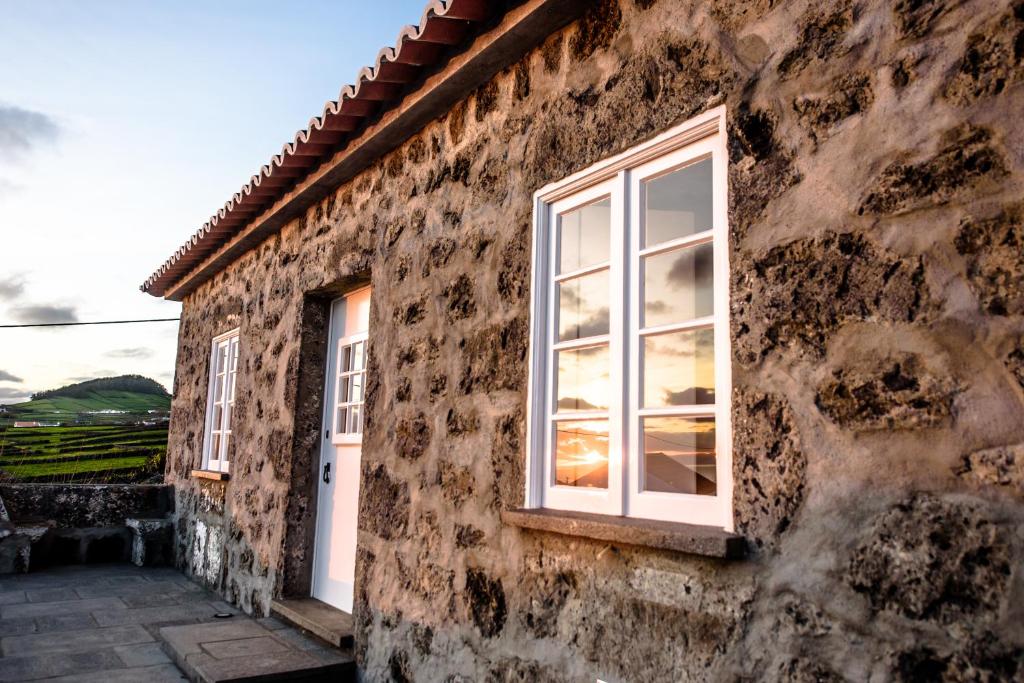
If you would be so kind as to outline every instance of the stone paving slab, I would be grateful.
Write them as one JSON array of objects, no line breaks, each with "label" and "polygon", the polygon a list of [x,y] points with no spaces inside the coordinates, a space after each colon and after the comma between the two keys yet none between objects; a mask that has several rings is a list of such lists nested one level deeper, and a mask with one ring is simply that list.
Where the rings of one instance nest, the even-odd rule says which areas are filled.
[{"label": "stone paving slab", "polygon": [[231,681],[287,680],[293,679],[312,680],[348,680],[347,676],[354,676],[355,664],[351,656],[326,647],[288,627],[271,630],[249,617],[217,624],[208,624],[167,627],[160,629],[160,636],[174,660],[191,679],[208,683],[220,683]]},{"label": "stone paving slab", "polygon": [[55,587],[42,589],[30,590],[26,591],[27,601],[35,603],[54,602],[80,599],[80,597],[73,588],[65,587]]},{"label": "stone paving slab", "polygon": [[202,683],[220,683],[252,681],[314,680],[314,676],[323,680],[341,680],[355,668],[348,663],[324,664],[308,653],[292,650],[282,652],[272,653],[249,657],[235,657],[220,659],[205,654],[192,656],[189,661],[189,668],[185,670],[188,675],[191,669]]},{"label": "stone paving slab", "polygon": [[71,653],[58,657],[51,654],[0,658],[0,682],[28,681],[51,678],[57,676],[78,675],[93,672],[122,668],[123,665],[113,650],[98,650],[90,652]]},{"label": "stone paving slab", "polygon": [[114,652],[126,667],[142,667],[172,663],[159,642],[137,644],[114,647]]},{"label": "stone paving slab", "polygon": [[67,676],[48,679],[46,683],[184,683],[188,681],[180,670],[172,664],[165,665],[102,671],[87,674]]},{"label": "stone paving slab", "polygon": [[100,627],[130,624],[154,624],[188,620],[202,619],[211,620],[219,610],[210,603],[202,602],[201,603],[185,604],[170,606],[129,609],[96,611],[92,614]]},{"label": "stone paving slab", "polygon": [[253,620],[246,619],[242,620],[229,620],[221,622],[191,626],[166,627],[159,629],[159,636],[167,645],[177,658],[202,653],[202,644],[207,643],[256,637],[265,635],[269,632]]},{"label": "stone paving slab", "polygon": [[154,638],[141,626],[137,625],[94,628],[73,631],[64,631],[5,637],[0,642],[0,648],[5,656],[38,654],[50,652],[63,654],[67,653],[82,652],[121,645],[149,642],[153,642]]},{"label": "stone paving slab", "polygon": [[294,649],[283,642],[269,635],[243,639],[202,643],[201,645],[204,651],[215,658],[220,659],[235,657],[252,657],[264,654],[274,654]]},{"label": "stone paving slab", "polygon": [[25,591],[9,591],[0,593],[0,606],[7,605],[12,605],[27,602],[27,597]]},{"label": "stone paving slab", "polygon": [[126,609],[125,603],[116,597],[104,597],[106,598],[78,599],[69,601],[40,603],[27,603],[0,607],[0,619],[14,618],[52,616],[59,616],[74,612],[87,612],[91,613],[96,611]]},{"label": "stone paving slab", "polygon": [[[61,567],[0,580],[0,681],[55,681],[90,683],[157,683],[185,681],[184,669],[193,681],[320,680],[354,681],[355,664],[350,653],[333,648],[318,639],[304,634],[275,618],[251,619],[207,589],[192,582],[176,570],[164,568],[139,568],[128,564]],[[217,612],[235,615],[225,619],[215,619]]]},{"label": "stone paving slab", "polygon": [[190,584],[184,585],[180,582],[168,580],[159,580],[123,585],[88,585],[76,587],[75,591],[80,598],[115,597],[125,598],[131,596],[142,596],[154,594],[165,594],[186,595],[198,593],[206,593],[214,595],[196,584]]}]

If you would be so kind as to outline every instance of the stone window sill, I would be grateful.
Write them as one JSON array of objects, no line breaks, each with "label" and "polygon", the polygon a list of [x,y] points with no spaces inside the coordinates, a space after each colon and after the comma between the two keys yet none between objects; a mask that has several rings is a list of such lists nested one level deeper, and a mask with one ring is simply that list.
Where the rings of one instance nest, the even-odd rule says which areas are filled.
[{"label": "stone window sill", "polygon": [[501,518],[504,523],[522,528],[566,535],[582,537],[619,544],[649,547],[708,557],[731,560],[743,558],[746,551],[746,543],[742,537],[719,528],[671,522],[539,508],[508,510],[502,511]]},{"label": "stone window sill", "polygon": [[197,478],[218,481],[227,481],[230,479],[230,475],[225,472],[197,469],[191,470],[191,478]]}]

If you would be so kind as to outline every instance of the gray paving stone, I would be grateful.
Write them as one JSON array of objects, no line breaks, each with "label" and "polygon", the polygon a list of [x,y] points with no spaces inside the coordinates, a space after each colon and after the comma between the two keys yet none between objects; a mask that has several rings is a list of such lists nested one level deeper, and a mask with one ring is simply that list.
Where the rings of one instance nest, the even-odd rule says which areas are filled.
[{"label": "gray paving stone", "polygon": [[163,650],[160,642],[155,642],[114,647],[114,651],[126,667],[143,667],[171,663],[170,659]]},{"label": "gray paving stone", "polygon": [[71,600],[78,600],[80,596],[75,591],[75,589],[68,587],[59,587],[55,588],[46,588],[26,591],[28,602],[39,603],[44,603]]},{"label": "gray paving stone", "polygon": [[188,681],[180,670],[172,664],[105,671],[48,679],[47,683],[178,683]]},{"label": "gray paving stone", "polygon": [[239,657],[224,659],[218,659],[206,654],[194,655],[189,658],[188,667],[197,673],[199,678],[210,683],[253,679],[260,680],[274,680],[273,676],[301,677],[316,674],[323,676],[340,673],[349,670],[349,662],[326,665],[307,653],[289,649],[281,652],[269,653],[247,657]]},{"label": "gray paving stone", "polygon": [[32,618],[19,618],[17,619],[6,619],[0,620],[0,637],[12,635],[19,635],[31,633],[35,633],[37,630],[36,620]]},{"label": "gray paving stone", "polygon": [[96,628],[97,624],[90,613],[72,613],[58,616],[46,616],[35,619],[36,625],[36,632],[42,633],[48,632]]},{"label": "gray paving stone", "polygon": [[5,605],[21,604],[27,601],[27,597],[25,591],[13,590],[0,593],[0,606]]},{"label": "gray paving stone", "polygon": [[251,657],[263,654],[278,653],[294,649],[271,636],[261,636],[257,637],[201,643],[206,653],[216,658],[221,659],[236,657]]},{"label": "gray paving stone", "polygon": [[45,653],[64,653],[83,652],[121,645],[149,642],[153,642],[153,638],[145,629],[137,625],[95,628],[73,631],[66,631],[3,637],[0,641],[0,648],[5,656],[16,655],[31,655]]},{"label": "gray paving stone", "polygon": [[103,610],[93,612],[93,617],[100,626],[110,626],[130,624],[153,624],[196,619],[212,619],[216,612],[209,603],[196,603],[183,605],[114,610]]},{"label": "gray paving stone", "polygon": [[162,581],[150,581],[136,582],[126,585],[90,584],[76,587],[75,592],[82,598],[105,597],[114,596],[119,597],[177,593],[186,594],[193,594],[204,590],[192,583],[192,588],[187,588],[179,582],[167,580]]},{"label": "gray paving stone", "polygon": [[125,609],[125,604],[119,599],[115,597],[98,598],[46,603],[27,603],[0,607],[0,615],[3,619],[14,618],[52,616],[67,614],[73,612],[92,612],[100,610],[112,610]]},{"label": "gray paving stone", "polygon": [[241,611],[230,604],[220,599],[217,599],[210,603],[215,613],[226,613],[236,615],[241,614]]},{"label": "gray paving stone", "polygon": [[159,634],[161,639],[168,644],[178,660],[193,654],[198,654],[202,652],[201,644],[227,640],[231,640],[269,635],[269,631],[250,619],[241,619],[213,623],[166,627],[160,629]]},{"label": "gray paving stone", "polygon": [[28,681],[49,678],[56,676],[77,675],[123,667],[121,662],[112,650],[96,650],[88,652],[73,653],[60,656],[44,655],[8,657],[0,658],[0,681]]},{"label": "gray paving stone", "polygon": [[195,597],[195,593],[187,593],[180,592],[176,593],[144,593],[132,595],[121,595],[119,596],[129,608],[161,607],[181,605],[199,602]]},{"label": "gray paving stone", "polygon": [[292,628],[287,628],[286,630],[275,632],[275,636],[285,641],[297,649],[306,651],[320,649],[324,647],[324,642],[318,639]]},{"label": "gray paving stone", "polygon": [[283,629],[289,629],[288,625],[275,617],[265,617],[256,619],[257,623],[271,631],[275,631]]}]

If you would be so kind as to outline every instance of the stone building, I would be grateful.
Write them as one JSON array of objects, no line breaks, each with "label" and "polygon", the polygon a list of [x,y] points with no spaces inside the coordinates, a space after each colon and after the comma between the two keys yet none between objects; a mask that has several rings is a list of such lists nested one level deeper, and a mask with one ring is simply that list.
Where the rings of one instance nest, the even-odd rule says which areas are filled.
[{"label": "stone building", "polygon": [[873,680],[1022,680],[1024,673],[1024,47],[1022,0],[562,0],[434,0],[412,26],[144,284],[143,291],[183,302],[166,478],[176,489],[178,563],[250,614],[267,614],[274,600],[313,596],[353,615],[357,661],[367,680],[476,681]]}]

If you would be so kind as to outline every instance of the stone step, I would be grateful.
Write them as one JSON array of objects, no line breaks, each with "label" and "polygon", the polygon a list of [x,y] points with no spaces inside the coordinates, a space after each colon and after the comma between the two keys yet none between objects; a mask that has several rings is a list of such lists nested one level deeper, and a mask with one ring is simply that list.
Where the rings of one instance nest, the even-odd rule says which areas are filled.
[{"label": "stone step", "polygon": [[234,683],[264,681],[355,681],[356,667],[352,656],[331,648],[311,646],[298,633],[285,628],[273,630],[248,617],[235,617],[221,622],[162,627],[159,632],[164,648],[189,679],[195,683]]},{"label": "stone step", "polygon": [[351,648],[353,640],[353,620],[350,614],[314,598],[276,600],[271,602],[271,612],[280,619],[314,635],[337,648]]}]

